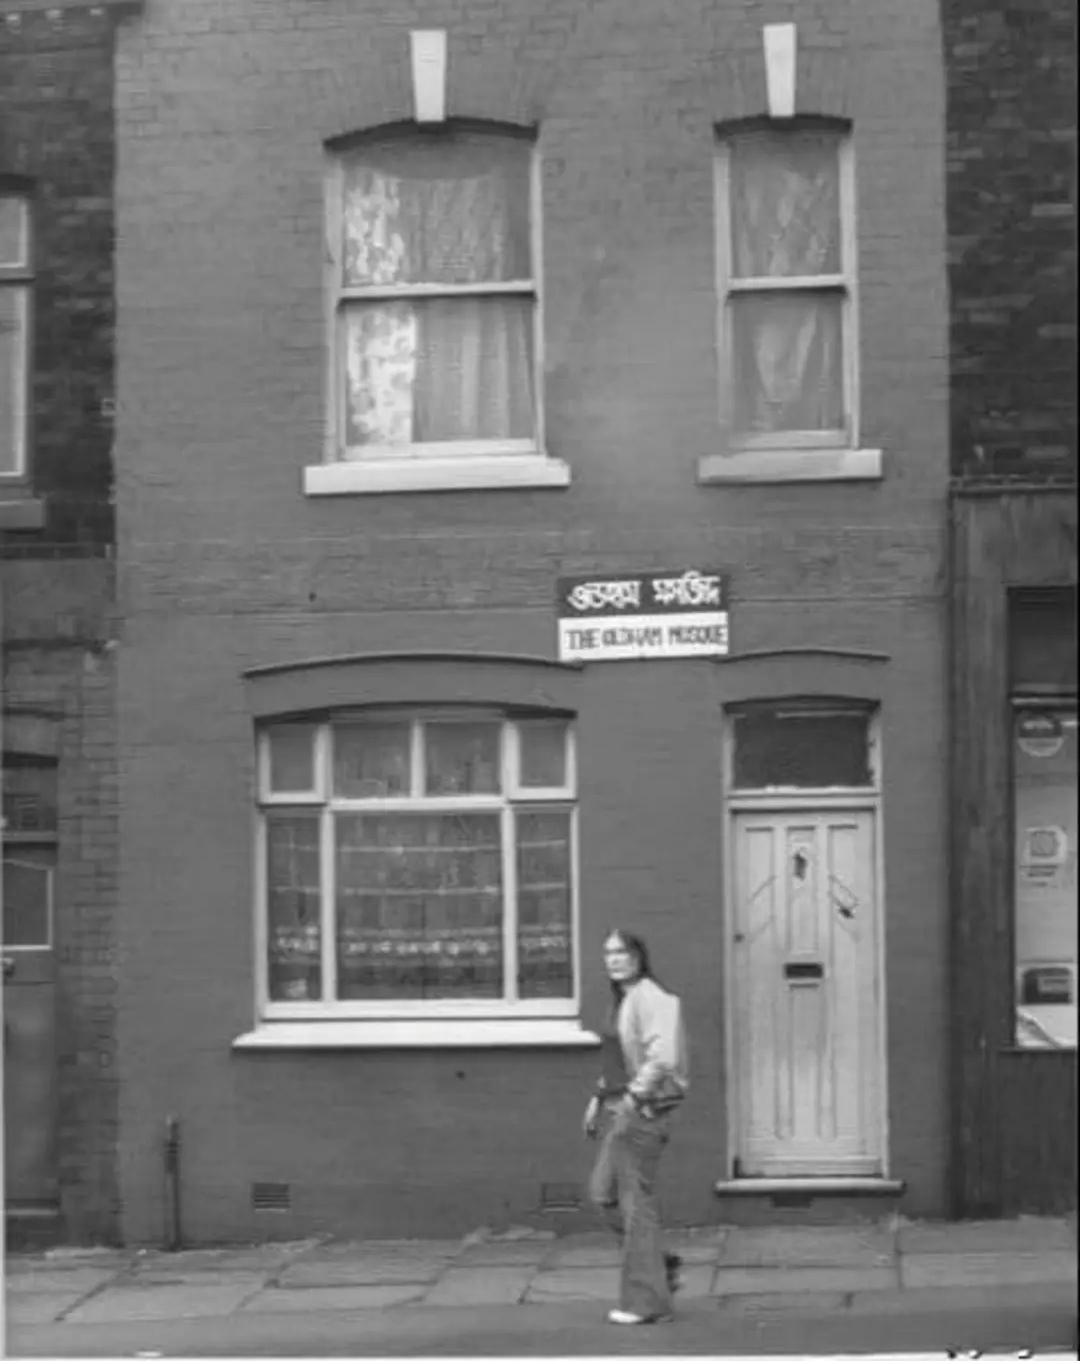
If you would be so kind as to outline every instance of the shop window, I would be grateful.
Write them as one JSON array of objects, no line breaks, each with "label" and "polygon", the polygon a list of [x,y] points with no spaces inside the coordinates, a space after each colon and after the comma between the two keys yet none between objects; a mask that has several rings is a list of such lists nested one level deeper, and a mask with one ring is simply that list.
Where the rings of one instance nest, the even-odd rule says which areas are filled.
[{"label": "shop window", "polygon": [[1077,642],[1075,585],[1011,589],[1008,602],[1010,683],[1013,700],[1012,727],[1012,815],[1014,827],[1014,935],[1017,1044],[1027,1047],[1075,1047],[1077,1034],[1077,932],[1076,909],[1077,822]]},{"label": "shop window", "polygon": [[1076,914],[1077,822],[1077,716],[1075,707],[1020,705],[1013,717],[1013,776],[1015,843],[1015,942],[1017,985],[1017,1043],[1023,1046],[1075,1046],[1077,1034],[1077,918]]},{"label": "shop window", "polygon": [[510,716],[467,707],[414,713],[376,708],[317,721],[295,720],[267,725],[259,735],[261,906],[264,944],[264,1015],[268,1018],[571,1016],[576,1010],[576,822],[573,732],[568,720],[547,715]]},{"label": "shop window", "polygon": [[871,714],[866,708],[825,703],[783,701],[748,706],[733,712],[733,784],[735,789],[776,790],[846,788],[869,788],[875,784],[870,724]]}]

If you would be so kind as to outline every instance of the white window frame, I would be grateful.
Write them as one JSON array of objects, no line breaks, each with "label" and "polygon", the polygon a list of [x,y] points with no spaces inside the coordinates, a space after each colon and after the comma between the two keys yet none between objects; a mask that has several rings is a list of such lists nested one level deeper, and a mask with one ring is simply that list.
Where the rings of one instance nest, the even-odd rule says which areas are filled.
[{"label": "white window frame", "polygon": [[[834,129],[837,155],[841,270],[834,274],[816,276],[734,277],[732,233],[731,147],[735,140],[804,135],[822,130],[798,125],[789,129],[774,124],[757,130],[728,134],[717,139],[714,166],[714,185],[719,421],[724,452],[699,461],[699,479],[703,482],[782,482],[881,477],[881,450],[860,450],[859,306],[854,143],[850,131]],[[833,430],[800,430],[765,432],[739,432],[734,425],[734,355],[732,311],[728,302],[737,295],[769,292],[841,294],[842,397],[844,426]]]},{"label": "white window frame", "polygon": [[21,250],[18,258],[10,261],[0,259],[0,291],[9,292],[15,299],[21,345],[16,347],[16,372],[14,390],[14,418],[12,435],[14,440],[14,462],[12,468],[0,467],[0,484],[22,484],[29,476],[30,410],[30,383],[32,344],[32,309],[34,281],[32,224],[29,197],[25,192],[7,190],[0,186],[0,199],[15,203],[21,210]]},{"label": "white window frame", "polygon": [[[340,1021],[509,1020],[574,1020],[580,1010],[580,932],[576,741],[573,721],[566,717],[565,785],[557,788],[522,787],[518,780],[517,718],[486,709],[425,707],[411,710],[341,711],[317,723],[313,783],[311,791],[273,792],[269,786],[271,721],[257,734],[257,808],[255,862],[257,1015],[264,1022]],[[503,910],[503,966],[505,993],[502,999],[450,1000],[337,1000],[333,820],[338,813],[454,813],[499,813],[501,820]],[[419,729],[425,721],[496,722],[500,724],[501,794],[483,795],[345,798],[332,795],[332,725],[363,721],[408,721],[410,728],[412,791],[423,791],[423,748]],[[572,985],[569,998],[517,999],[516,841],[513,836],[515,815],[540,810],[569,813]],[[276,811],[302,811],[320,810],[320,933],[322,1000],[271,1001],[269,991],[266,816]]]},{"label": "white window frame", "polygon": [[[324,304],[326,319],[326,424],[322,463],[304,469],[304,492],[322,494],[516,486],[568,486],[569,467],[545,454],[544,415],[544,335],[542,229],[542,163],[536,142],[529,144],[529,205],[531,276],[523,279],[460,284],[407,284],[346,286],[343,279],[344,175],[350,151],[334,152],[326,172]],[[350,456],[345,444],[347,387],[344,381],[345,315],[350,302],[465,296],[528,298],[532,304],[532,375],[534,431],[529,438],[420,442],[404,447],[366,445]],[[522,135],[486,130],[489,135],[525,142]]]}]

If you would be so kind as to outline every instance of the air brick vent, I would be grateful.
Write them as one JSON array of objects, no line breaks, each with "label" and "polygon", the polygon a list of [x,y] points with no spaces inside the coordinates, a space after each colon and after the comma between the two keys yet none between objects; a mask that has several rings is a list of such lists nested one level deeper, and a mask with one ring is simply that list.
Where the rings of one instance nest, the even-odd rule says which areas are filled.
[{"label": "air brick vent", "polygon": [[256,1182],[251,1185],[251,1204],[254,1212],[288,1212],[291,1208],[291,1187],[288,1183],[265,1182]]},{"label": "air brick vent", "polygon": [[581,1197],[579,1188],[575,1183],[557,1182],[541,1184],[541,1207],[543,1211],[578,1211],[581,1207]]}]

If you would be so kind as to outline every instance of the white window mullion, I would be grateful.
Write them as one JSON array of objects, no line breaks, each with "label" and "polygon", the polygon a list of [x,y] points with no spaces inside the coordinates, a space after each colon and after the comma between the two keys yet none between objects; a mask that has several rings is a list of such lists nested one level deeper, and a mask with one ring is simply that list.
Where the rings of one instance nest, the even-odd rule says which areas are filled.
[{"label": "white window mullion", "polygon": [[841,334],[845,419],[851,448],[858,448],[860,440],[859,393],[858,253],[857,244],[854,150],[850,136],[838,148],[839,168],[839,201],[841,244],[841,267],[844,273],[845,293],[842,315]]},{"label": "white window mullion", "polygon": [[538,450],[545,450],[544,404],[542,400],[543,377],[545,372],[544,351],[543,269],[542,198],[543,172],[539,147],[533,147],[530,161],[529,219],[530,229],[530,267],[532,278],[535,282],[532,324],[533,338],[533,375],[534,434]]},{"label": "white window mullion", "polygon": [[343,287],[343,251],[344,229],[343,206],[343,164],[337,157],[330,164],[327,175],[326,230],[323,283],[326,335],[325,380],[325,408],[326,412],[324,462],[334,462],[346,445],[345,406],[346,385],[344,381],[345,353],[344,315],[340,305]]},{"label": "white window mullion", "polygon": [[518,996],[517,894],[516,835],[516,824],[514,809],[508,803],[502,811],[500,822],[502,845],[504,997],[507,1003],[516,1003]]},{"label": "white window mullion", "polygon": [[266,815],[258,811],[255,823],[255,862],[254,871],[255,907],[254,942],[256,958],[255,978],[256,982],[256,1017],[261,1016],[269,1003],[269,970],[268,877],[267,873],[268,851],[268,835]]},{"label": "white window mullion", "polygon": [[426,759],[423,742],[424,736],[422,721],[413,721],[410,728],[410,795],[415,798],[422,798],[425,792],[426,772]]},{"label": "white window mullion", "polygon": [[335,826],[333,810],[327,805],[320,815],[320,924],[322,1000],[326,1002],[335,1002],[337,997],[336,906]]}]

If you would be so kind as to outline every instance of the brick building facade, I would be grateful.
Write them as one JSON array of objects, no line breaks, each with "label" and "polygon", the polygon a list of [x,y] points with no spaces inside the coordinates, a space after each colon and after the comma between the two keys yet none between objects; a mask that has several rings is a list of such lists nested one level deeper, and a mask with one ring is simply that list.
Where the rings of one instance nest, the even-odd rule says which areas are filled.
[{"label": "brick building facade", "polygon": [[112,471],[114,377],[113,200],[113,42],[118,6],[0,2],[0,202],[3,248],[0,264],[0,425],[0,646],[4,791],[5,1148],[8,1234],[108,1241],[118,1235],[115,936],[117,801]]},{"label": "brick building facade", "polygon": [[[445,0],[364,8],[339,0],[152,0],[121,33],[118,60],[119,533],[121,850],[120,1161],[126,1239],[155,1239],[169,1219],[160,1160],[166,1120],[179,1121],[183,1234],[199,1240],[326,1231],[402,1236],[555,1216],[573,1203],[589,1153],[577,1137],[606,1000],[598,947],[612,922],[639,929],[687,1008],[695,1081],[667,1179],[668,1215],[678,1222],[758,1215],[793,1199],[811,1219],[852,1207],[938,1213],[948,1204],[945,585],[948,440],[944,203],[944,78],[937,4],[720,2]],[[623,583],[579,598],[610,601],[690,568],[725,580],[731,649],[716,656],[571,663],[556,655],[558,580]]]},{"label": "brick building facade", "polygon": [[951,544],[953,723],[953,1058],[954,1210],[966,1216],[1076,1209],[1076,944],[1076,13],[1064,0],[1001,7],[974,0],[943,0],[943,23],[947,76],[947,204],[951,314]]}]

